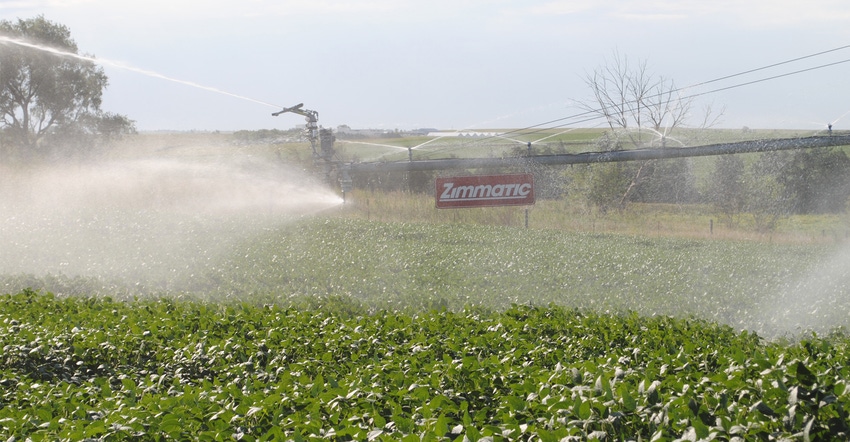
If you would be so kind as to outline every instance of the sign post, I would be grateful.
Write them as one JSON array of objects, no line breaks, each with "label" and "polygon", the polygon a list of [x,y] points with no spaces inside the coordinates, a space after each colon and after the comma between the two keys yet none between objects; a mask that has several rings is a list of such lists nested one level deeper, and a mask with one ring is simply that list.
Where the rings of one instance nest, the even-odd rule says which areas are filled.
[{"label": "sign post", "polygon": [[535,201],[533,175],[529,173],[521,174],[488,175],[435,178],[435,199],[437,208],[458,208],[533,205]]}]

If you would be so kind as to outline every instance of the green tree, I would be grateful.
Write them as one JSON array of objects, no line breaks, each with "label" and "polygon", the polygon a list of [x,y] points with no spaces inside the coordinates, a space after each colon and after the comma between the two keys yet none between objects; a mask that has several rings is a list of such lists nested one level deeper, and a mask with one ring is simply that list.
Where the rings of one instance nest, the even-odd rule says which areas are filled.
[{"label": "green tree", "polygon": [[646,170],[642,174],[645,178],[637,182],[629,197],[629,201],[657,203],[686,204],[696,202],[698,198],[691,158],[678,158],[641,162],[641,166]]},{"label": "green tree", "polygon": [[790,195],[782,181],[783,174],[791,160],[792,153],[788,152],[767,152],[759,155],[758,159],[752,164],[745,176],[745,180],[747,191],[745,211],[751,215],[756,229],[761,232],[766,232],[775,230],[779,221],[792,213],[792,204]]},{"label": "green tree", "polygon": [[6,154],[15,154],[25,160],[58,152],[84,154],[93,149],[95,145],[92,140],[134,132],[133,122],[123,116],[101,111],[102,95],[108,83],[107,77],[101,68],[84,56],[79,57],[57,53],[78,54],[78,49],[67,27],[39,17],[0,22],[0,35],[48,50],[10,42],[0,43],[0,141]]},{"label": "green tree", "polygon": [[747,205],[747,188],[745,184],[745,164],[740,155],[721,155],[716,160],[713,171],[709,179],[707,194],[707,199],[712,205],[715,211],[723,217],[729,227],[734,226]]},{"label": "green tree", "polygon": [[573,198],[580,198],[590,205],[597,208],[600,212],[605,213],[613,209],[621,208],[622,190],[630,183],[630,177],[634,176],[636,168],[634,163],[617,162],[613,163],[579,165],[569,171],[569,176],[567,194]]},{"label": "green tree", "polygon": [[785,188],[793,212],[802,214],[821,213],[840,213],[844,211],[847,205],[850,192],[850,159],[843,150],[835,148],[820,148],[814,149],[797,151],[785,165],[778,178]]}]

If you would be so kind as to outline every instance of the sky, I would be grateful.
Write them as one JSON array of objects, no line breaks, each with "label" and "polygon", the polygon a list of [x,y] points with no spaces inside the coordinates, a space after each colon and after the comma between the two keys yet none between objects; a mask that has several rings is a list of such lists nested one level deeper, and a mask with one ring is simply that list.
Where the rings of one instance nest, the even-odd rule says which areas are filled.
[{"label": "sky", "polygon": [[[850,5],[844,0],[621,0],[309,0],[0,0],[0,20],[15,20],[42,16],[68,27],[81,52],[101,60],[110,83],[104,95],[103,110],[123,114],[135,121],[138,130],[212,131],[290,129],[305,122],[298,114],[271,116],[272,112],[300,103],[319,114],[319,125],[332,128],[345,124],[356,129],[469,129],[541,127],[594,127],[599,121],[575,122],[579,103],[592,102],[587,76],[611,63],[619,54],[633,64],[646,63],[648,72],[674,81],[684,95],[697,95],[690,126],[701,126],[704,106],[723,113],[716,127],[821,130],[832,122],[837,130],[850,128],[850,46]],[[828,53],[721,80],[725,77],[824,52]]]}]

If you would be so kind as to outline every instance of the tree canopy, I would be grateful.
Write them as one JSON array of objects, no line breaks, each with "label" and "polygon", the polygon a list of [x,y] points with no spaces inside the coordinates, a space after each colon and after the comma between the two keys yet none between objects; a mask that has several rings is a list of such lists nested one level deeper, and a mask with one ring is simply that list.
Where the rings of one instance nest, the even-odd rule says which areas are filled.
[{"label": "tree canopy", "polygon": [[[0,130],[0,154],[11,155],[26,159],[58,154],[63,156],[84,155],[94,150],[98,142],[107,137],[134,132],[133,122],[126,117],[101,110],[103,90],[108,86],[108,79],[102,68],[85,56],[78,57],[78,48],[67,27],[38,16],[32,19],[0,20],[0,35],[15,41],[0,40]],[[16,40],[28,45],[15,44]],[[52,49],[44,50],[32,46]]]}]

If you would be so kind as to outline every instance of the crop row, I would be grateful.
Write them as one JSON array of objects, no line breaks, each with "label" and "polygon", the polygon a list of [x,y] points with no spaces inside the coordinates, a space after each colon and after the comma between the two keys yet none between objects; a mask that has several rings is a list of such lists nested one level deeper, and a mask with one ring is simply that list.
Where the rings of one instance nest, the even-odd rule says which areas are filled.
[{"label": "crop row", "polygon": [[756,335],[707,321],[628,313],[609,315],[561,307],[512,306],[499,313],[471,307],[460,311],[434,310],[412,314],[382,310],[369,312],[351,299],[330,297],[310,310],[243,303],[208,303],[167,299],[120,302],[105,298],[63,297],[27,291],[2,296],[0,318],[0,434],[3,438],[73,440],[224,440],[325,439],[348,440],[580,440],[673,439],[766,440],[789,438],[816,440],[848,438],[850,340],[838,335],[827,338],[812,337],[789,345],[764,341]]}]

